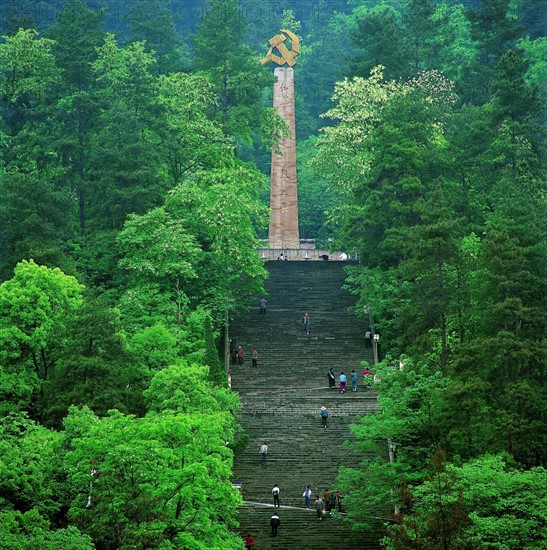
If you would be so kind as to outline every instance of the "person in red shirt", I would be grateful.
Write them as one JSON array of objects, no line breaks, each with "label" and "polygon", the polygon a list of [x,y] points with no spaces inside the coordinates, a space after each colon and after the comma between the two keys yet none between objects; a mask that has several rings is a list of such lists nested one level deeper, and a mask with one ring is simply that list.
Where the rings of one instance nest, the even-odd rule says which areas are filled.
[{"label": "person in red shirt", "polygon": [[253,537],[252,538],[251,534],[247,534],[246,538],[245,539],[245,548],[249,550],[250,549],[254,549],[255,547],[255,545]]}]

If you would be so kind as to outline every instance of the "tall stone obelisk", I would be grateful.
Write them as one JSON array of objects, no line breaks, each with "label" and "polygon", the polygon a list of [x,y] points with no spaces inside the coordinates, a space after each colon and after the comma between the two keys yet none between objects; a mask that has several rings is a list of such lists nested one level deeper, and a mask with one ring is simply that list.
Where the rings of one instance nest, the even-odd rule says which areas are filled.
[{"label": "tall stone obelisk", "polygon": [[273,106],[284,119],[290,129],[291,135],[282,139],[279,145],[279,152],[272,151],[270,202],[271,214],[269,232],[269,247],[275,249],[296,249],[300,248],[298,221],[298,209],[296,159],[294,84],[294,72],[292,68],[283,68],[279,67],[274,70],[274,75],[277,80],[274,84],[273,99]]},{"label": "tall stone obelisk", "polygon": [[[299,39],[291,32],[283,29],[280,34],[269,40],[270,50],[261,63],[272,61],[281,66],[274,70],[275,81],[273,89],[273,106],[283,118],[290,129],[291,135],[282,139],[279,144],[279,151],[272,151],[271,172],[270,207],[271,211],[269,231],[269,249],[300,249],[300,243],[298,221],[298,208],[296,160],[294,81],[294,72],[292,68],[296,63],[295,58],[299,53]],[[284,43],[289,38],[291,42],[291,51],[286,47]],[[275,48],[281,53],[281,57],[272,53]]]}]

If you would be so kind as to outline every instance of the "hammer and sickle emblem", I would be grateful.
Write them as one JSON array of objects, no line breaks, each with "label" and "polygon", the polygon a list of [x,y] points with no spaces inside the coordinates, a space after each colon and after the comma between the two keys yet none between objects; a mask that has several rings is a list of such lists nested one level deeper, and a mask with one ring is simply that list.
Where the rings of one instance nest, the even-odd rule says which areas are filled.
[{"label": "hammer and sickle emblem", "polygon": [[[300,54],[300,40],[295,34],[288,30],[280,30],[280,34],[275,36],[269,40],[270,47],[266,56],[259,62],[263,65],[271,61],[281,66],[286,64],[290,67],[294,66],[296,62],[295,58]],[[284,43],[287,39],[289,37],[292,43],[291,50],[288,49]],[[281,57],[272,53],[275,47],[281,55]]]}]

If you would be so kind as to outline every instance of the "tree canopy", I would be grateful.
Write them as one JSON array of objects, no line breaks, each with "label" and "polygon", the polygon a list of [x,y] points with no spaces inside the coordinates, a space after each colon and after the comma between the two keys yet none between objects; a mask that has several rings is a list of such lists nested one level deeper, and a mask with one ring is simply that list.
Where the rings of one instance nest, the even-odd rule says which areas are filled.
[{"label": "tree canopy", "polygon": [[364,418],[353,427],[360,468],[342,468],[339,479],[352,527],[367,527],[369,516],[389,517],[385,548],[540,548],[545,527],[545,346],[544,112],[546,95],[545,4],[528,0],[447,1],[377,0],[286,2],[269,8],[235,0],[101,0],[43,0],[38,3],[16,2],[0,12],[0,385],[0,547],[5,548],[242,548],[232,531],[240,496],[229,482],[234,450],[247,441],[237,422],[238,398],[229,388],[218,350],[226,310],[234,312],[262,294],[266,271],[256,249],[268,223],[267,186],[270,153],[288,128],[271,108],[272,70],[259,64],[274,33],[290,27],[302,38],[296,81],[300,233],[321,247],[349,251],[356,260],[347,266],[347,286],[356,297],[355,315],[372,312],[381,337],[379,399],[382,413]]}]

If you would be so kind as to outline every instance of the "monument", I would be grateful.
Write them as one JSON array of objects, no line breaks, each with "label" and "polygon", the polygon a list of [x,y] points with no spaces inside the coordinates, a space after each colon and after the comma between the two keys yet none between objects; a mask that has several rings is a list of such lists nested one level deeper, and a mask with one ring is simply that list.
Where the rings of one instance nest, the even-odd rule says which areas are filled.
[{"label": "monument", "polygon": [[[270,249],[278,249],[283,252],[289,249],[300,249],[300,243],[298,221],[298,207],[296,161],[294,81],[294,72],[292,68],[296,63],[295,57],[300,53],[299,38],[289,30],[281,30],[279,34],[269,40],[270,47],[266,56],[261,60],[262,64],[272,62],[278,65],[273,72],[276,79],[273,89],[273,106],[284,119],[290,129],[291,135],[280,140],[279,151],[272,151],[271,170],[270,206],[271,212],[268,241]],[[290,50],[284,42],[290,39]],[[280,55],[274,54],[275,49]]]}]

